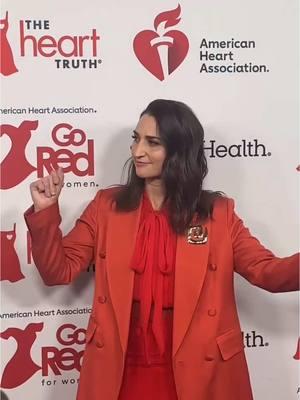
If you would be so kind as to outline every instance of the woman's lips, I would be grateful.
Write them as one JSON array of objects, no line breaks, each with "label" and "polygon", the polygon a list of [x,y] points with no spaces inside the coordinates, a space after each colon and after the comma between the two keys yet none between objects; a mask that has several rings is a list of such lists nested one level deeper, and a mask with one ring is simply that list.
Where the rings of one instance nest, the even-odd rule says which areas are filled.
[{"label": "woman's lips", "polygon": [[151,163],[141,162],[136,161],[135,164],[137,167],[143,167],[148,165]]}]

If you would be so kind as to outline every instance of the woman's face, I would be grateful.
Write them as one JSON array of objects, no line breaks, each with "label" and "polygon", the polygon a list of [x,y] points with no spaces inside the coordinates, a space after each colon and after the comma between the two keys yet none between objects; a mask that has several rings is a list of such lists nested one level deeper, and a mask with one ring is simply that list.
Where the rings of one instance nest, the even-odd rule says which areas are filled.
[{"label": "woman's face", "polygon": [[159,178],[161,175],[163,166],[166,156],[166,150],[161,142],[155,118],[145,113],[140,119],[133,133],[133,142],[131,148],[132,156],[136,170],[136,174],[141,178],[149,179],[154,178]]}]

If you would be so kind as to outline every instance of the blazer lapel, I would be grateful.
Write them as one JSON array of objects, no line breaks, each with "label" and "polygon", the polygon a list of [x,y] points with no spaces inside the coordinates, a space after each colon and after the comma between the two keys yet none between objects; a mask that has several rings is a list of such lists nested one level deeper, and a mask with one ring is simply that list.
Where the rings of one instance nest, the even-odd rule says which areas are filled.
[{"label": "blazer lapel", "polygon": [[182,235],[178,236],[177,243],[175,274],[174,315],[173,332],[173,357],[176,354],[187,331],[197,304],[204,280],[207,267],[210,243],[211,241],[211,223],[209,219],[202,227],[207,228],[207,235],[208,239],[206,243],[202,244],[190,244],[187,240],[187,235]]},{"label": "blazer lapel", "polygon": [[112,303],[115,312],[121,343],[124,353],[126,352],[132,302],[134,278],[134,272],[130,265],[134,250],[139,223],[141,207],[141,204],[138,209],[130,212],[111,212],[108,219],[107,244],[107,267],[108,281]]}]

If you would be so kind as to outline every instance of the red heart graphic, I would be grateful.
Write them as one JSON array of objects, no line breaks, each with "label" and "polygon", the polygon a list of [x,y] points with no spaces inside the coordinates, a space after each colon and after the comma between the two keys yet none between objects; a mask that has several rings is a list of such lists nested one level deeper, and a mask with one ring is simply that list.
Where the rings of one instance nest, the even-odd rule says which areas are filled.
[{"label": "red heart graphic", "polygon": [[166,78],[164,75],[158,50],[158,47],[164,43],[163,38],[172,38],[174,43],[170,44],[168,39],[165,43],[168,43],[168,73],[169,75],[176,70],[186,57],[189,47],[189,43],[187,37],[182,32],[174,30],[168,32],[163,36],[161,38],[163,42],[156,45],[151,45],[152,40],[160,37],[156,32],[149,30],[144,30],[136,35],[133,45],[136,56],[144,67],[157,78],[162,81]]}]

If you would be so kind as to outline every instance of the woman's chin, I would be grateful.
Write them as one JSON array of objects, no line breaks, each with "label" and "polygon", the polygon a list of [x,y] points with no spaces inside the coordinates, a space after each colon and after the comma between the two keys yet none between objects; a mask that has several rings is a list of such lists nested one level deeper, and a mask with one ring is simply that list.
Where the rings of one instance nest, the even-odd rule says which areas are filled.
[{"label": "woman's chin", "polygon": [[141,167],[143,168],[136,167],[135,170],[136,174],[139,178],[152,180],[153,179],[160,179],[160,174],[156,174],[148,170],[147,172],[146,169],[146,168]]},{"label": "woman's chin", "polygon": [[149,176],[149,174],[136,171],[136,175],[140,178],[144,179],[151,178],[151,176]]},{"label": "woman's chin", "polygon": [[155,174],[155,176],[148,174],[137,174],[137,175],[140,179],[144,179],[146,183],[147,182],[150,183],[152,182],[161,181],[161,176],[156,176]]}]

